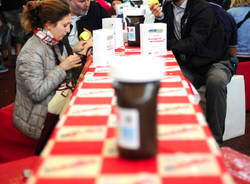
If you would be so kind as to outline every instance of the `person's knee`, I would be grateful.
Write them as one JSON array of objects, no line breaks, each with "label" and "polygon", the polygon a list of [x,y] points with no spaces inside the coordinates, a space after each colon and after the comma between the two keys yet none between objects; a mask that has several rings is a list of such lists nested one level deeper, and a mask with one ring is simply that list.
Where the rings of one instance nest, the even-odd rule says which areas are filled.
[{"label": "person's knee", "polygon": [[215,90],[225,90],[227,85],[227,83],[224,79],[217,76],[210,76],[207,80],[206,87],[208,91],[210,89]]}]

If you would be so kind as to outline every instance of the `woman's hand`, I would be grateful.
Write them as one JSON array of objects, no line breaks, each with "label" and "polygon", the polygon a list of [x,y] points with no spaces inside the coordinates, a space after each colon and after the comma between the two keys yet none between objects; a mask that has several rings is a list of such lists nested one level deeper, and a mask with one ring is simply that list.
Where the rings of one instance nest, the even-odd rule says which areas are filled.
[{"label": "woman's hand", "polygon": [[80,40],[76,46],[74,47],[73,52],[76,53],[74,52],[79,52],[83,50],[84,48],[85,43],[86,45],[86,41],[84,41]]},{"label": "woman's hand", "polygon": [[92,37],[88,40],[87,40],[85,45],[84,48],[81,53],[83,53],[85,55],[89,54],[87,52],[90,47],[93,47],[93,38]]},{"label": "woman's hand", "polygon": [[89,40],[85,41],[81,41],[77,44],[83,44],[81,48],[82,49],[76,50],[74,48],[74,52],[75,50],[77,53],[77,51],[83,55],[87,55],[87,50],[91,47],[93,46],[93,40],[92,36]]},{"label": "woman's hand", "polygon": [[162,15],[164,15],[162,11],[161,4],[160,3],[158,4],[152,4],[150,7],[150,9],[152,13],[156,18],[160,18],[164,16]]},{"label": "woman's hand", "polygon": [[68,56],[65,60],[60,63],[59,66],[60,66],[66,71],[71,69],[77,67],[81,66],[83,64],[80,63],[81,61],[80,57],[76,54],[74,54],[69,56]]}]

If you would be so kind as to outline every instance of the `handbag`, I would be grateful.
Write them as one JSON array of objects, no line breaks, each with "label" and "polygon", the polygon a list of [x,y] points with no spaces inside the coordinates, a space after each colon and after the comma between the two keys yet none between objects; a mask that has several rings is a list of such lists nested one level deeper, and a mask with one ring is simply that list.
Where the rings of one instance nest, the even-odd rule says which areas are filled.
[{"label": "handbag", "polygon": [[52,98],[48,104],[48,112],[52,114],[62,115],[70,101],[70,98],[74,89],[74,87],[71,81],[67,80],[65,80],[57,89],[55,94]]},{"label": "handbag", "polygon": [[249,18],[250,18],[250,9],[246,15],[243,20],[242,20],[238,23],[237,24],[237,28],[241,28],[239,27]]}]

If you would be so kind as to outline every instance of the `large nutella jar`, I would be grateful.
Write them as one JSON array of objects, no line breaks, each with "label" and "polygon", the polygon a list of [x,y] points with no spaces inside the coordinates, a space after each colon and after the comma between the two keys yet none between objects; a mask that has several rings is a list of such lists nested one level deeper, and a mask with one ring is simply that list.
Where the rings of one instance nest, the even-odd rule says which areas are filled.
[{"label": "large nutella jar", "polygon": [[128,46],[140,46],[140,24],[143,23],[144,23],[145,17],[144,18],[145,10],[146,9],[136,8],[126,9],[126,15],[125,19],[127,24],[127,30],[128,42]]},{"label": "large nutella jar", "polygon": [[160,85],[160,80],[164,74],[164,62],[155,57],[135,56],[129,56],[127,57],[121,57],[111,64],[111,73],[113,80],[113,84],[117,98],[117,129],[118,135],[117,139],[118,149],[120,156],[129,159],[140,159],[153,157],[157,152],[157,98]]}]

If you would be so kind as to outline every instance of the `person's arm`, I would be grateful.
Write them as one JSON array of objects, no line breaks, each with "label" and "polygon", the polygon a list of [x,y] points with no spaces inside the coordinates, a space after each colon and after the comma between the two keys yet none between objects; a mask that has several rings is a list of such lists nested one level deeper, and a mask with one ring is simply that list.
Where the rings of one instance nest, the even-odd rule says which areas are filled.
[{"label": "person's arm", "polygon": [[86,56],[87,54],[87,50],[88,52],[89,48],[93,46],[93,40],[92,36],[89,40],[85,41],[79,41],[79,42],[73,50],[73,52],[76,52],[74,53],[79,52],[81,54]]},{"label": "person's arm", "polygon": [[229,41],[229,47],[228,52],[230,57],[235,57],[237,52],[237,49],[238,35],[237,25],[234,18],[229,14],[229,15],[231,18],[231,33]]},{"label": "person's arm", "polygon": [[99,11],[101,12],[99,12],[101,16],[101,18],[109,18],[110,16],[110,15],[107,10],[103,8],[100,4],[98,4],[99,6]]},{"label": "person's arm", "polygon": [[154,15],[156,19],[161,20],[165,17],[164,16],[161,6],[160,2],[159,4],[154,4],[150,5],[150,9],[153,15]]},{"label": "person's arm", "polygon": [[[35,51],[31,51],[29,50],[24,53],[18,58],[18,62],[16,70],[17,70],[17,74],[20,78],[24,85],[27,92],[34,102],[39,102],[43,100],[62,83],[66,76],[66,71],[74,67],[77,67],[82,64],[76,64],[80,62],[80,57],[76,55],[72,55],[67,58],[59,65],[50,70],[48,74],[45,73],[45,64],[43,59],[46,54],[41,52]],[[55,62],[53,59],[49,62]]]},{"label": "person's arm", "polygon": [[230,47],[228,50],[229,56],[231,57],[235,57],[237,52],[237,47]]},{"label": "person's arm", "polygon": [[95,0],[107,11],[110,15],[112,8],[112,6],[108,4],[105,0]]}]

